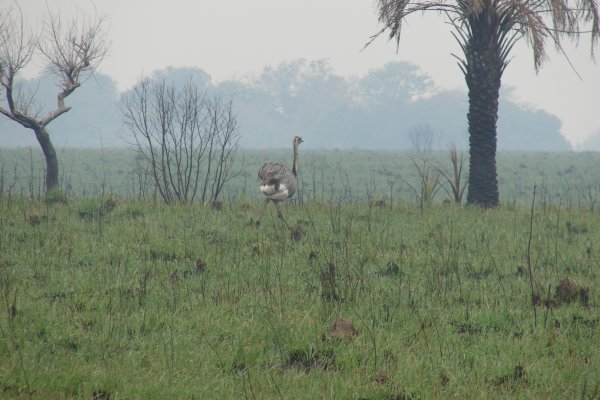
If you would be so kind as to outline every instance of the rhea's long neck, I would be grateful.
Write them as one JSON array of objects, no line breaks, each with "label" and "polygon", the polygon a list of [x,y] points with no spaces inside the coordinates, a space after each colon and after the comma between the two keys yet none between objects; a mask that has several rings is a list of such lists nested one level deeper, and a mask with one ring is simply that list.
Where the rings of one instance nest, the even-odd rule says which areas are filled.
[{"label": "rhea's long neck", "polygon": [[298,159],[298,144],[295,142],[294,141],[293,148],[293,161],[292,174],[293,172],[294,176],[297,176],[297,172],[298,168],[297,169]]}]

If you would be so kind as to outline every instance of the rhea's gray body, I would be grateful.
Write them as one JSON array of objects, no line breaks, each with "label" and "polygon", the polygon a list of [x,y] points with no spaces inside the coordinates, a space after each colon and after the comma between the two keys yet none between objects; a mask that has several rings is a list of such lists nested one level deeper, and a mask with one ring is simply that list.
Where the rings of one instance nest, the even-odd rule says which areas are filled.
[{"label": "rhea's gray body", "polygon": [[260,169],[258,175],[261,180],[260,190],[265,195],[267,199],[274,201],[283,201],[289,198],[295,193],[297,184],[296,175],[285,164],[278,162],[271,163],[265,163]]},{"label": "rhea's gray body", "polygon": [[278,213],[278,217],[287,224],[278,206],[278,203],[286,200],[292,196],[296,192],[297,186],[298,147],[303,141],[301,137],[295,136],[293,140],[293,161],[291,169],[281,162],[268,162],[262,165],[258,172],[258,176],[260,180],[260,190],[266,196],[266,201],[260,216],[259,222],[269,201],[274,202]]}]

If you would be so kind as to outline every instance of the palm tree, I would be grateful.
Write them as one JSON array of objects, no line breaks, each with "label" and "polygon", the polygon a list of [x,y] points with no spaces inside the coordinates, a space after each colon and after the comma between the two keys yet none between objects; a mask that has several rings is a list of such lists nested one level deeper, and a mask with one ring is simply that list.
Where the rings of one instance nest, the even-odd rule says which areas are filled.
[{"label": "palm tree", "polygon": [[[443,14],[454,29],[452,33],[462,49],[462,57],[454,55],[458,60],[458,64],[465,77],[469,100],[468,121],[470,154],[468,203],[490,208],[498,205],[499,199],[496,165],[496,123],[498,114],[499,94],[502,75],[510,60],[509,56],[515,43],[524,38],[533,51],[534,67],[537,72],[547,58],[546,45],[548,41],[562,51],[561,42],[562,38],[577,39],[583,33],[590,33],[592,53],[600,35],[599,9],[597,0],[465,0],[423,0],[419,1],[399,0],[377,0],[378,18],[383,28],[371,38],[367,45],[386,31],[390,40],[395,38],[398,49],[402,25],[408,15],[418,12],[434,11]],[[582,30],[582,25],[587,26],[587,31]]]}]

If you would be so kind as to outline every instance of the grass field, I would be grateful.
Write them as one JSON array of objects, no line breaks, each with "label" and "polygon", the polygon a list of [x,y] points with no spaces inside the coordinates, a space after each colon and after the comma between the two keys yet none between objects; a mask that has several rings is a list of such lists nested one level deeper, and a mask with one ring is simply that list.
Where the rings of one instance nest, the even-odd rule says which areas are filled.
[{"label": "grass field", "polygon": [[[168,206],[107,196],[53,204],[14,198],[0,202],[0,277],[2,300],[0,311],[0,398],[95,398],[100,399],[161,398],[408,399],[447,398],[596,398],[600,395],[599,314],[600,220],[596,210],[550,206],[504,208],[488,211],[439,204],[422,210],[400,201],[392,207],[371,207],[365,202],[287,204],[283,211],[294,228],[290,233],[270,210],[260,227],[251,222],[260,209],[259,201],[228,202],[221,211],[199,206]],[[349,320],[353,327],[345,327],[337,319]]]},{"label": "grass field", "polygon": [[[307,150],[300,153],[301,195],[308,200],[331,203],[342,191],[353,200],[367,200],[371,192],[375,199],[389,200],[391,198],[417,204],[414,188],[419,187],[419,177],[416,165],[422,167],[423,155],[408,152],[364,151]],[[569,207],[594,208],[600,199],[600,153],[525,153],[512,152],[498,154],[498,174],[501,203],[528,205],[532,199],[533,186],[537,184],[539,203],[554,203]],[[59,153],[62,189],[72,197],[82,198],[110,193],[120,197],[137,198],[153,198],[153,193],[148,181],[142,182],[135,162],[136,154],[130,150],[87,150],[63,149]],[[0,195],[10,193],[34,198],[44,195],[44,177],[42,157],[39,150],[16,149],[0,149],[0,184]],[[258,199],[261,195],[257,188],[256,171],[264,161],[282,160],[290,164],[291,154],[290,150],[245,150],[240,152],[237,161],[239,173],[225,187],[222,199],[231,202],[250,199]],[[452,166],[447,152],[432,152],[424,157],[451,175]],[[434,200],[440,202],[449,195],[440,187]],[[468,160],[465,160],[464,175],[468,172]]]},{"label": "grass field", "polygon": [[[262,159],[287,159],[287,152],[246,152],[244,169],[225,196],[221,210],[199,204],[168,206],[136,193],[131,174],[131,152],[82,152],[62,156],[63,180],[71,185],[67,203],[47,204],[35,194],[40,183],[35,156],[30,160],[26,151],[1,151],[4,183],[0,198],[0,398],[47,399],[223,399],[317,399],[537,398],[542,399],[600,399],[600,283],[600,215],[596,206],[598,154],[509,154],[498,157],[503,206],[489,211],[443,203],[443,189],[433,204],[419,208],[415,199],[415,168],[407,154],[372,152],[321,152],[304,154],[303,182],[298,199],[281,207],[292,228],[288,230],[270,208],[260,225],[254,223],[263,203],[256,196],[254,171]],[[382,170],[393,170],[402,177],[392,191]],[[442,163],[447,155],[434,153],[433,159]]]}]

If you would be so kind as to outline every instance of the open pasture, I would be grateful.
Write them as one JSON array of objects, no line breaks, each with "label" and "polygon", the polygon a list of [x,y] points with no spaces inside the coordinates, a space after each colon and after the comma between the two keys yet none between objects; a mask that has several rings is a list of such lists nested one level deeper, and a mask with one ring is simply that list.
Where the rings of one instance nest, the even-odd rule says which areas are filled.
[{"label": "open pasture", "polygon": [[[398,200],[416,204],[419,190],[419,168],[423,169],[424,160],[452,175],[452,167],[448,152],[432,152],[420,154],[414,152],[313,150],[303,149],[300,155],[300,195],[309,201],[324,203],[337,201],[341,197],[351,201],[383,200],[388,203]],[[600,199],[600,152],[561,153],[538,153],[500,152],[497,158],[500,199],[503,204],[530,205],[534,184],[538,189],[538,203],[543,204],[553,203],[568,207],[594,208]],[[154,199],[149,172],[143,167],[132,150],[116,149],[99,150],[65,149],[59,152],[62,188],[71,197],[82,198],[110,193],[117,196],[135,199]],[[0,149],[0,193],[33,197],[43,196],[44,173],[41,152],[37,149]],[[238,153],[235,169],[238,173],[225,187],[222,198],[229,203],[262,197],[258,189],[256,172],[264,161],[281,160],[289,164],[291,160],[291,149],[278,150],[244,150]],[[446,191],[449,187],[442,176],[443,188],[439,187],[434,198],[435,203],[451,197]],[[468,170],[468,159],[465,151],[463,181]]]},{"label": "open pasture", "polygon": [[281,207],[294,229],[288,231],[270,209],[260,226],[253,223],[262,203],[256,199],[225,202],[221,211],[198,205],[170,205],[108,195],[53,204],[5,196],[0,203],[0,398],[128,399],[133,398],[269,398],[414,399],[441,398],[597,398],[600,393],[599,315],[600,222],[597,210],[539,203],[532,212],[528,206],[505,206],[489,211],[438,204],[421,209],[403,201],[378,206],[365,201],[295,202]]},{"label": "open pasture", "polygon": [[301,154],[300,189],[295,199],[281,207],[293,229],[287,230],[270,207],[259,227],[255,221],[262,205],[255,174],[262,160],[289,159],[288,151],[245,151],[239,159],[239,173],[227,186],[221,204],[163,205],[130,150],[66,151],[61,155],[62,179],[68,202],[46,203],[41,199],[43,176],[38,153],[25,150],[1,150],[0,203],[0,398],[128,399],[133,398],[331,398],[380,399],[473,398],[597,398],[600,394],[599,313],[600,223],[598,209],[600,157],[595,153],[504,153],[498,159],[502,207],[486,211],[443,203],[448,187],[438,189],[430,205],[419,201],[419,172],[424,160],[443,169],[452,167],[446,153],[306,151]]}]

